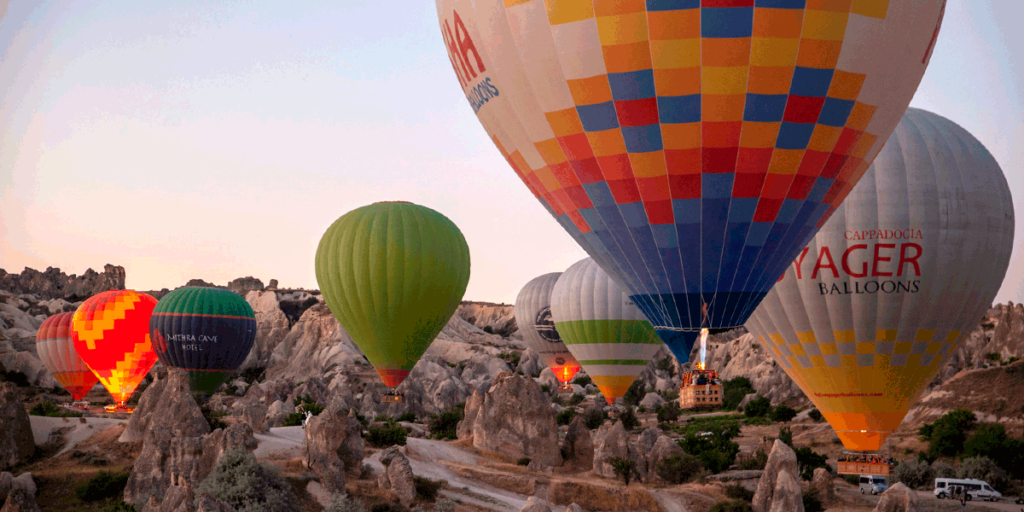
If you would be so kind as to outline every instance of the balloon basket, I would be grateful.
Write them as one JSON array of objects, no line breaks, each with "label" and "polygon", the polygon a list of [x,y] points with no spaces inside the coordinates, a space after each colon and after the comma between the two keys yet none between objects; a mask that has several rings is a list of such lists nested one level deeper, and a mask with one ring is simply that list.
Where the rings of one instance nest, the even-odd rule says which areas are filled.
[{"label": "balloon basket", "polygon": [[90,403],[86,401],[74,401],[76,402],[62,404],[63,407],[70,409],[80,410],[85,411],[89,411]]},{"label": "balloon basket", "polygon": [[405,399],[404,395],[396,393],[390,393],[382,396],[381,399],[381,403],[404,403]]},{"label": "balloon basket", "polygon": [[557,389],[558,393],[567,393],[572,394],[573,390],[572,384],[565,384],[559,385]]},{"label": "balloon basket", "polygon": [[893,463],[891,459],[877,454],[848,454],[841,456],[837,463],[837,473],[843,475],[867,475],[888,477],[893,475]]},{"label": "balloon basket", "polygon": [[134,407],[128,407],[123,404],[114,404],[112,405],[108,405],[104,407],[104,411],[108,413],[127,413],[129,414],[134,412]]},{"label": "balloon basket", "polygon": [[723,386],[715,370],[696,369],[683,376],[682,383],[679,393],[680,406],[682,410],[716,409],[722,406],[723,392]]}]

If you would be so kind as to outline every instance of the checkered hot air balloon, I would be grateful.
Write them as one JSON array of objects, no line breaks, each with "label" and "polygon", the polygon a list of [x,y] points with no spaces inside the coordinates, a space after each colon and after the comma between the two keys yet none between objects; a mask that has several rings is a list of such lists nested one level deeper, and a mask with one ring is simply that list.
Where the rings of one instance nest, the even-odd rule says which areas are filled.
[{"label": "checkered hot air balloon", "polygon": [[103,385],[122,408],[157,360],[150,338],[149,329],[150,318],[157,301],[150,295],[129,290],[112,290],[95,295],[82,303],[72,317],[72,333],[75,349]]},{"label": "checkered hot air balloon", "polygon": [[789,263],[848,194],[896,126],[923,76],[939,30],[946,0],[436,0],[440,28],[454,71],[472,109],[502,155],[542,204],[601,267],[629,292],[682,364],[701,328],[726,329],[741,326]]},{"label": "checkered hot air balloon", "polygon": [[952,121],[923,110],[909,109],[868,172],[835,214],[806,246],[745,324],[830,422],[847,449],[874,452],[899,425],[912,405],[965,338],[975,329],[1002,284],[1013,248],[1014,212],[1007,181],[995,160],[978,140]]}]

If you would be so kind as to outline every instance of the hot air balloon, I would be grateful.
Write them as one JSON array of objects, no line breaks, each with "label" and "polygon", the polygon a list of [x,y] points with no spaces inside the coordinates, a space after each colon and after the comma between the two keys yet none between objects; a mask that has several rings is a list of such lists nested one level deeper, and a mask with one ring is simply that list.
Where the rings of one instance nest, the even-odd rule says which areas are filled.
[{"label": "hot air balloon", "polygon": [[183,287],[170,292],[158,302],[150,320],[150,333],[156,353],[166,366],[178,368],[188,372],[193,390],[211,394],[244,362],[254,343],[256,332],[256,322],[254,312],[246,300],[230,290],[199,287]]},{"label": "hot air balloon", "polygon": [[470,258],[468,246],[459,228],[446,217],[432,209],[406,202],[381,202],[359,208],[343,215],[329,227],[319,243],[315,260],[316,276],[325,301],[336,318],[380,375],[386,386],[395,387],[401,383],[456,310],[467,287],[470,273]]},{"label": "hot air balloon", "polygon": [[558,279],[552,291],[551,306],[553,320],[567,347],[603,394],[609,404],[624,396],[632,383],[663,345],[650,323],[627,295],[593,259],[587,258],[570,266]]},{"label": "hot air balloon", "polygon": [[579,364],[568,350],[554,325],[551,310],[551,293],[561,273],[557,272],[543,275],[528,282],[518,294],[515,304],[515,314],[516,322],[527,346],[539,354],[543,362],[553,371],[556,378],[565,386],[573,378],[580,368]]},{"label": "hot air balloon", "polygon": [[975,328],[1000,287],[1009,262],[1014,230],[1014,214],[1008,184],[996,161],[976,138],[950,120],[922,110],[910,108],[867,174],[826,225],[803,250],[747,322],[747,326],[824,415],[848,450],[877,451],[961,342]]},{"label": "hot air balloon", "polygon": [[628,292],[681,362],[686,362],[700,327],[718,331],[741,326],[781,273],[851,190],[895,127],[922,78],[939,30],[946,0],[813,1],[797,0],[598,0],[581,2],[557,0],[436,0],[440,27],[454,72],[475,114],[507,162],[560,224]]},{"label": "hot air balloon", "polygon": [[44,320],[37,332],[36,339],[39,358],[56,379],[72,396],[74,400],[81,400],[94,386],[98,382],[97,378],[78,354],[72,340],[72,321],[73,313],[67,312],[54,315]]},{"label": "hot air balloon", "polygon": [[114,398],[118,409],[127,410],[125,403],[158,359],[150,341],[149,328],[150,317],[157,301],[150,295],[129,290],[111,290],[94,295],[82,303],[74,314],[72,321],[73,341],[77,352]]}]

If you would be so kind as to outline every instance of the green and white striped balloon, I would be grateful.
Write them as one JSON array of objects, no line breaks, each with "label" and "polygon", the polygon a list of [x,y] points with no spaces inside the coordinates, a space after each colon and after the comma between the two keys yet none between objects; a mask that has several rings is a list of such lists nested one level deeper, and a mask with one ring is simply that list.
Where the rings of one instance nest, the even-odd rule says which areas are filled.
[{"label": "green and white striped balloon", "polygon": [[627,293],[614,282],[592,258],[586,258],[569,267],[556,282],[551,297],[552,316],[557,330],[569,350],[601,391],[609,403],[624,395],[632,383],[663,345],[650,322],[628,297]]}]

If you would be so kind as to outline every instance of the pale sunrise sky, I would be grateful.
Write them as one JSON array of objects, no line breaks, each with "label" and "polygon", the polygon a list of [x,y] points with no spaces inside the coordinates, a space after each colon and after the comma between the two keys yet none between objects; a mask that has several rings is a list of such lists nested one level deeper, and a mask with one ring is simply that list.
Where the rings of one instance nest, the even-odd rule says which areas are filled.
[{"label": "pale sunrise sky", "polygon": [[[163,1],[72,2],[0,0],[0,267],[10,272],[54,266],[75,274],[110,263],[125,266],[128,287],[143,290],[178,287],[193,277],[220,284],[245,275],[278,280],[282,287],[317,288],[312,260],[321,234],[337,217],[359,206],[382,200],[406,200],[437,209],[462,229],[472,252],[472,275],[465,299],[512,303],[521,286],[536,275],[561,270],[586,256],[517,178],[482,129],[459,86],[444,49],[433,0],[379,2]],[[1017,232],[1010,268],[996,301],[1024,301],[1024,30],[1024,1],[949,0],[941,32],[928,70],[911,105],[946,116],[979,138],[1003,167],[1017,206]]]}]

